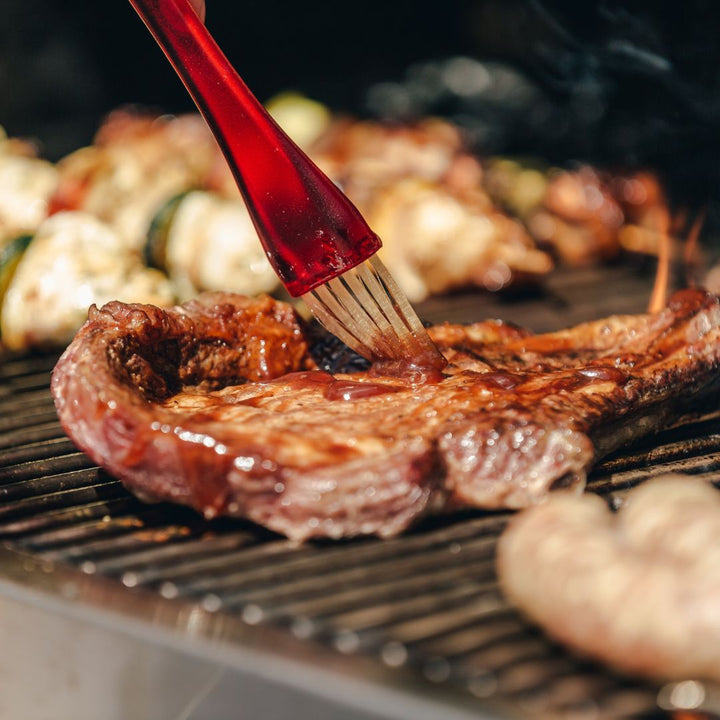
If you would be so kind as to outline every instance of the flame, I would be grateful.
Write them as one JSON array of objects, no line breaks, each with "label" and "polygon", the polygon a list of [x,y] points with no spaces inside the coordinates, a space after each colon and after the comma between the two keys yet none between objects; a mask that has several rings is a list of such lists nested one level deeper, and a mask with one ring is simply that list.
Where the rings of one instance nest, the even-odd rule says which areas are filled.
[{"label": "flame", "polygon": [[670,213],[665,206],[660,205],[652,210],[651,222],[657,232],[659,240],[658,262],[654,285],[648,305],[648,313],[659,313],[665,305],[669,282],[670,268],[671,240],[669,231],[671,222]]},{"label": "flame", "polygon": [[698,214],[690,227],[683,251],[683,258],[686,275],[686,279],[687,285],[691,287],[697,284],[697,277],[698,271],[701,265],[701,255],[700,251],[699,238],[702,227],[706,218],[706,209],[704,208]]},{"label": "flame", "polygon": [[[664,206],[658,206],[652,210],[651,224],[658,236],[658,262],[654,285],[648,305],[648,313],[657,313],[665,306],[669,283],[672,249],[671,226],[676,229],[685,225],[687,218],[686,214],[682,211],[672,220],[668,209]],[[701,263],[699,238],[706,216],[706,208],[697,214],[688,231],[683,247],[683,260],[687,286],[691,287],[697,284],[696,277]]]}]

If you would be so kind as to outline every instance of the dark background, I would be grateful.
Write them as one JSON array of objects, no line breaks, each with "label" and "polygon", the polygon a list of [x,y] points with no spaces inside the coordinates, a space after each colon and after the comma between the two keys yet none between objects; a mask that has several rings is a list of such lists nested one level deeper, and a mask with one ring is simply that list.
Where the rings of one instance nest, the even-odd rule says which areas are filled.
[{"label": "dark background", "polygon": [[[85,0],[3,0],[3,21],[0,27],[0,121],[10,133],[38,135],[52,155],[72,149],[77,138],[87,139],[104,113],[121,104],[136,103],[172,112],[190,109],[192,105],[172,70],[127,0],[92,2]],[[378,80],[396,77],[415,60],[469,51],[465,2],[450,2],[440,13],[441,4],[409,0],[364,0],[358,4],[324,0],[306,3],[278,0],[208,0],[207,23],[215,38],[261,101],[284,89],[298,89],[342,109],[359,110],[365,88]]]},{"label": "dark background", "polygon": [[[356,3],[321,0],[306,3],[275,0],[208,0],[208,27],[258,97],[264,100],[285,89],[298,89],[342,111],[407,117],[427,113],[444,114],[467,126],[482,152],[531,153],[559,163],[583,158],[606,165],[649,166],[664,174],[681,200],[701,204],[716,199],[720,175],[720,67],[717,35],[719,14],[710,0],[683,2],[569,2],[525,0],[366,0]],[[53,160],[89,141],[103,115],[118,105],[133,103],[172,113],[192,109],[184,90],[127,1],[90,2],[86,0],[4,0],[0,34],[0,122],[10,134],[37,137],[46,155]],[[438,81],[448,57],[463,56],[487,63],[489,86],[471,95],[456,94]],[[392,101],[407,95],[409,102]]]}]

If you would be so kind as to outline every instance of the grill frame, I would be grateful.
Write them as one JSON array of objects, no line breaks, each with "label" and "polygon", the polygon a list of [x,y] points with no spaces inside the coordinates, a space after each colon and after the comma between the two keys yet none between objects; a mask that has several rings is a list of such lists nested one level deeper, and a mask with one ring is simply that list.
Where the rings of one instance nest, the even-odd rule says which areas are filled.
[{"label": "grill frame", "polygon": [[[300,547],[243,521],[206,521],[187,508],[142,504],[68,442],[57,421],[47,385],[54,356],[7,357],[0,372],[0,593],[102,623],[118,623],[129,632],[146,633],[151,626],[158,640],[210,659],[220,658],[238,671],[282,678],[317,695],[336,696],[339,686],[361,706],[373,692],[402,698],[409,717],[419,717],[420,707],[464,717],[569,717],[605,718],[646,716],[669,717],[657,704],[669,692],[658,685],[625,679],[566,653],[525,622],[501,597],[494,576],[493,547],[510,513],[470,511],[426,521],[401,538],[312,543]],[[642,312],[651,280],[627,265],[555,275],[544,296],[514,299],[468,295],[426,303],[420,314],[431,320],[467,320],[500,315],[543,331],[616,312]],[[617,506],[631,487],[657,473],[681,470],[720,481],[720,410],[662,432],[602,461],[592,473],[587,487]],[[610,282],[618,291],[614,296],[605,292]]]}]

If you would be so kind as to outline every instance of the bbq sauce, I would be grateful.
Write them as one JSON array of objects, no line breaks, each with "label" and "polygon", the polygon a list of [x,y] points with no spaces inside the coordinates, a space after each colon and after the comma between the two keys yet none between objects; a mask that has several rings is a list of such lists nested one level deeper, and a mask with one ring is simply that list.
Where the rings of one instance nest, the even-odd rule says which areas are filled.
[{"label": "bbq sauce", "polygon": [[592,381],[606,382],[611,382],[620,385],[624,384],[628,379],[627,375],[622,370],[609,366],[601,366],[588,366],[577,371],[578,374]]},{"label": "bbq sauce", "polygon": [[405,358],[388,360],[384,358],[374,360],[369,371],[369,375],[378,377],[382,376],[398,378],[413,386],[439,383],[444,377],[443,371],[448,363],[446,358],[440,353],[436,351],[426,351],[412,358]]},{"label": "bbq sauce", "polygon": [[370,382],[362,382],[345,379],[338,379],[326,372],[318,370],[287,374],[277,379],[288,386],[293,390],[298,390],[315,388],[321,390],[324,397],[331,401],[348,401],[396,392],[402,388],[386,384]]},{"label": "bbq sauce", "polygon": [[566,375],[562,375],[553,379],[551,388],[555,391],[572,391],[596,383],[610,383],[620,386],[624,385],[628,380],[628,375],[621,370],[608,366],[589,366],[574,371],[570,374]]},{"label": "bbq sauce", "polygon": [[478,376],[477,381],[489,387],[505,390],[513,390],[522,384],[527,378],[523,375],[508,372],[496,371],[491,371]]},{"label": "bbq sauce", "polygon": [[334,379],[326,388],[325,393],[325,397],[329,400],[340,400],[349,401],[384,394],[397,392],[399,388],[378,383],[361,382]]}]

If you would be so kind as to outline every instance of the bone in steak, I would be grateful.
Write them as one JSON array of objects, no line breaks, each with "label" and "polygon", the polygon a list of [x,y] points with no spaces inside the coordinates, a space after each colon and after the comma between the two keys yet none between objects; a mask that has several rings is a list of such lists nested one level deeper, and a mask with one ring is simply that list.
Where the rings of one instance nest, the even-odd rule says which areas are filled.
[{"label": "bone in steak", "polygon": [[712,387],[720,357],[720,306],[717,298],[701,291],[683,291],[659,314],[607,318],[560,332],[536,336],[498,321],[432,327],[429,332],[449,362],[441,381],[414,386],[406,379],[366,371],[331,375],[319,369],[310,349],[310,331],[289,306],[269,298],[253,299],[222,293],[208,294],[172,310],[113,302],[90,311],[88,320],[61,358],[53,372],[52,389],[62,425],[77,445],[142,497],[188,504],[210,517],[221,514],[247,518],[295,539],[363,534],[394,535],[423,515],[459,507],[520,508],[540,502],[553,489],[581,491],[592,457],[660,426],[668,416]]},{"label": "bone in steak", "polygon": [[717,611],[720,594],[720,493],[705,481],[687,476],[669,476],[652,480],[633,490],[617,514],[612,513],[602,499],[589,493],[579,497],[559,497],[517,515],[501,537],[498,548],[498,571],[502,588],[514,603],[556,638],[580,652],[606,662],[623,671],[661,679],[697,678],[720,680],[720,615]]}]

